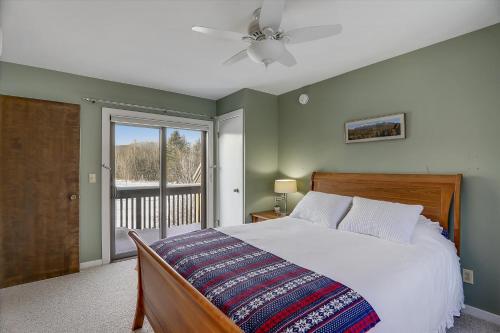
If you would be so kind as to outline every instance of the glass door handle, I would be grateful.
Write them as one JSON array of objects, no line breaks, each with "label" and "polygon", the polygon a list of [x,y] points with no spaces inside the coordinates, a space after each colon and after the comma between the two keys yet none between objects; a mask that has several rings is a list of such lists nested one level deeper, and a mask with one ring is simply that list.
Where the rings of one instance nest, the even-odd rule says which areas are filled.
[{"label": "glass door handle", "polygon": [[106,164],[103,163],[101,166],[103,167],[101,168],[107,169],[105,170],[111,171],[111,167],[106,165]]},{"label": "glass door handle", "polygon": [[70,201],[73,201],[78,199],[79,197],[79,195],[75,194],[71,194],[69,197]]},{"label": "glass door handle", "polygon": [[116,186],[113,185],[111,188],[111,197],[112,199],[116,199],[117,197],[117,191]]}]

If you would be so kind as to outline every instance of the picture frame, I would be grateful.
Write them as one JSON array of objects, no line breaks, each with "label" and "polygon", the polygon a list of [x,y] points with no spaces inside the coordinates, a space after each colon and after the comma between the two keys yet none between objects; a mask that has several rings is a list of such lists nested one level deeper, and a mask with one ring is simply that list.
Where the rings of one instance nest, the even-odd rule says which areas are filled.
[{"label": "picture frame", "polygon": [[405,113],[400,113],[398,114],[394,114],[355,120],[345,122],[345,144],[353,143],[392,140],[406,139],[405,122]]}]

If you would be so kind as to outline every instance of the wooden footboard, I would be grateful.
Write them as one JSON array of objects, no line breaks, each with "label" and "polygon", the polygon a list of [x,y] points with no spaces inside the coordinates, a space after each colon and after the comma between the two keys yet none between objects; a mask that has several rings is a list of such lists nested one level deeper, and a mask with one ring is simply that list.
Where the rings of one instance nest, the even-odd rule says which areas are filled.
[{"label": "wooden footboard", "polygon": [[219,332],[243,332],[240,328],[222,312],[209,301],[196,289],[179,274],[153,250],[141,240],[136,232],[130,230],[129,235],[134,241],[137,247],[138,261],[138,291],[136,311],[132,329],[136,330],[142,327],[144,318],[146,315],[155,332],[198,332],[202,333]]}]

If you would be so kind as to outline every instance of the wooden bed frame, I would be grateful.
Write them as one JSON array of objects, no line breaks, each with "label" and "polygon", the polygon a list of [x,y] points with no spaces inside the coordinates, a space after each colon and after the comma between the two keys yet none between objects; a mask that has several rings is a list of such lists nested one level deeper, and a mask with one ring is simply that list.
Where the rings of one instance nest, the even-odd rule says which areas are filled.
[{"label": "wooden bed frame", "polygon": [[[358,196],[372,199],[411,204],[418,204],[424,207],[422,214],[428,218],[437,222],[452,235],[458,254],[460,250],[460,193],[462,174],[444,175],[420,174],[380,174],[358,173],[336,173],[314,172],[311,178],[311,190],[350,196]],[[450,211],[453,206],[453,235],[450,229]]]},{"label": "wooden bed frame", "polygon": [[[240,328],[179,274],[146,244],[142,241],[136,232],[130,230],[129,235],[134,241],[137,247],[138,263],[138,293],[136,311],[132,329],[136,330],[142,327],[145,315],[155,332],[198,332],[202,333],[231,332],[243,332]],[[353,196],[412,204],[424,205],[423,215],[440,223],[445,229],[449,229],[450,211],[453,202],[453,231],[454,241],[458,252],[460,247],[460,190],[462,175],[450,175],[384,174],[328,173],[314,172],[311,178],[311,190]]]}]

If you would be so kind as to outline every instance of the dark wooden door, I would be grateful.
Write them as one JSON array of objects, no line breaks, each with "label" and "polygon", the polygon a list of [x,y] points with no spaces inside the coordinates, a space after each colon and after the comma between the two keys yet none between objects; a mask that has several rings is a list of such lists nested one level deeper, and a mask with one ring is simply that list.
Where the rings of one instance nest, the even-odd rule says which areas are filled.
[{"label": "dark wooden door", "polygon": [[76,105],[47,101],[6,96],[0,96],[0,288],[80,271],[79,270],[79,194],[80,106]]}]

